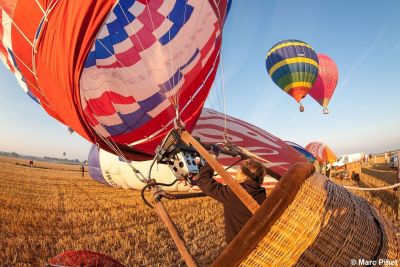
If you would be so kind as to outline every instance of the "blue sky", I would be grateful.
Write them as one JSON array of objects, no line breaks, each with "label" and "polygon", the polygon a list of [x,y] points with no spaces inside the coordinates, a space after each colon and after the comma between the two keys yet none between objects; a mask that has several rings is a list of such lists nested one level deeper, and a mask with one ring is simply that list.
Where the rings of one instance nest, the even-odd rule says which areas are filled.
[{"label": "blue sky", "polygon": [[[320,0],[257,1],[233,0],[231,11],[224,30],[223,53],[226,110],[228,114],[245,120],[258,126],[283,139],[296,142],[304,146],[311,141],[322,141],[329,145],[338,155],[355,152],[379,152],[400,148],[400,88],[397,81],[400,76],[400,1],[394,0],[371,1],[351,0],[324,1]],[[91,145],[77,134],[69,135],[67,128],[50,117],[20,89],[14,77],[4,67],[0,65],[0,126],[0,150],[41,156],[45,155],[61,157],[65,151],[68,158],[85,160]],[[268,76],[265,67],[265,55],[274,44],[285,39],[298,39],[309,43],[317,52],[329,55],[336,63],[339,69],[339,80],[337,88],[329,106],[330,115],[323,115],[320,107],[310,96],[303,101],[306,111],[299,114],[297,103],[277,87]],[[206,105],[222,111],[223,107],[221,93],[221,75],[219,75]]]}]

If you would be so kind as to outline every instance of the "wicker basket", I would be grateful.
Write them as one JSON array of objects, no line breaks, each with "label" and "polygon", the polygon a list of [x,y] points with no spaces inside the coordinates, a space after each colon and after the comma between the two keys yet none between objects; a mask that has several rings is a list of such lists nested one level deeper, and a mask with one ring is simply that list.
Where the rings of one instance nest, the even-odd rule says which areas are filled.
[{"label": "wicker basket", "polygon": [[[295,182],[300,186],[284,187],[281,183],[290,183],[292,179],[281,179],[277,187],[278,191],[272,193],[249,222],[216,261],[216,266],[340,266],[363,265],[367,261],[392,260],[392,267],[395,260],[400,266],[400,241],[392,224],[381,217],[369,203],[329,180],[321,174],[315,174],[307,179],[299,179]],[[257,219],[262,225],[261,227],[255,227]],[[287,205],[277,202],[280,198],[283,202],[288,201]],[[262,216],[270,217],[266,220],[261,220]],[[269,213],[276,213],[271,218]]]}]

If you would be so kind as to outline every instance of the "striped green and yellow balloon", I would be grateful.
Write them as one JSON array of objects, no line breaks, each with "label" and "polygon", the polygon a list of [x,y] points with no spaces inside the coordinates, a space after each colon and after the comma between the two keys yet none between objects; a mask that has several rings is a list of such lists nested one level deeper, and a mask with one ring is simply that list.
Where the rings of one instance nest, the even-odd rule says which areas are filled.
[{"label": "striped green and yellow balloon", "polygon": [[307,94],[313,85],[318,74],[318,58],[312,47],[306,43],[298,40],[285,40],[274,45],[269,51],[266,57],[266,67],[269,75],[274,82],[276,84],[283,90],[291,96],[299,103]]}]

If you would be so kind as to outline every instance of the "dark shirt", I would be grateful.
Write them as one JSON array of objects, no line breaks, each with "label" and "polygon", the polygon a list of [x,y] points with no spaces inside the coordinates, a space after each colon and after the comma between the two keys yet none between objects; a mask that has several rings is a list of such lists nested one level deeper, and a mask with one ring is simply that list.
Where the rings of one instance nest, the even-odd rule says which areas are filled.
[{"label": "dark shirt", "polygon": [[[235,237],[250,218],[252,214],[229,187],[216,181],[212,178],[214,171],[207,163],[205,166],[201,168],[197,184],[200,189],[207,195],[222,203],[224,207],[224,216],[226,240],[228,244]],[[266,198],[266,193],[264,188],[259,185],[251,179],[240,184],[260,205]]]}]

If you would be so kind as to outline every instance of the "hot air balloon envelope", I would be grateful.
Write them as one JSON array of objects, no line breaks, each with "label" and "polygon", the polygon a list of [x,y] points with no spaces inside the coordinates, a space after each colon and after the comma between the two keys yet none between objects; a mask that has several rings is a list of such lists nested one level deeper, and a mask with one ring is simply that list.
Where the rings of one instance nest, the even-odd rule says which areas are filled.
[{"label": "hot air balloon envelope", "polygon": [[337,67],[335,63],[332,59],[327,56],[323,54],[318,54],[318,59],[319,63],[318,74],[317,78],[314,84],[309,93],[310,96],[313,97],[326,111],[330,100],[334,92],[337,85],[338,77],[338,71]]},{"label": "hot air balloon envelope", "polygon": [[307,151],[308,151],[320,162],[328,162],[332,163],[336,161],[336,156],[332,150],[326,145],[320,142],[312,142],[305,147]]},{"label": "hot air balloon envelope", "polygon": [[87,139],[115,153],[121,151],[127,157],[134,160],[152,158],[156,147],[173,126],[177,113],[189,132],[193,129],[214,79],[218,67],[223,25],[230,0],[213,1],[159,0],[119,0],[83,1],[78,4],[74,1],[0,0],[0,58],[13,73],[29,95],[35,98],[49,114]]},{"label": "hot air balloon envelope", "polygon": [[286,143],[295,149],[299,152],[304,155],[309,162],[314,162],[316,159],[313,154],[312,154],[304,148],[301,146],[293,142],[287,141],[285,141]]},{"label": "hot air balloon envelope", "polygon": [[269,75],[275,84],[279,86],[284,91],[294,98],[299,103],[307,94],[313,85],[318,73],[318,59],[316,54],[312,47],[306,43],[298,40],[285,40],[274,45],[269,51],[266,57],[266,67]]}]

